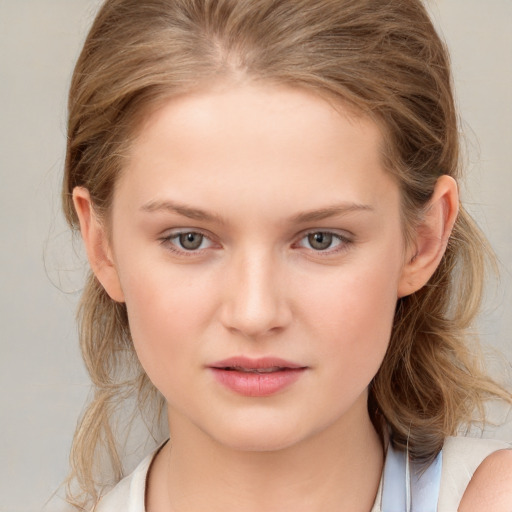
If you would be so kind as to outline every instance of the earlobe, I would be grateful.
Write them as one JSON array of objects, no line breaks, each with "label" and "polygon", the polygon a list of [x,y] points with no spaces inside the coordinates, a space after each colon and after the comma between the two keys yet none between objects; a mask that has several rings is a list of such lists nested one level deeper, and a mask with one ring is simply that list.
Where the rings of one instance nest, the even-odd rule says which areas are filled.
[{"label": "earlobe", "polygon": [[85,187],[75,187],[73,191],[73,200],[76,212],[79,219],[81,235],[83,239],[91,269],[110,297],[115,301],[120,302],[124,302],[124,295],[122,291],[117,270],[114,263],[111,252],[108,237],[105,228],[98,218],[94,211],[89,192]]},{"label": "earlobe", "polygon": [[397,294],[399,298],[412,294],[424,286],[435,272],[443,256],[458,213],[459,198],[457,184],[451,176],[443,175],[437,180],[432,197],[425,210],[423,217],[416,229],[414,241],[409,250],[400,280]]}]

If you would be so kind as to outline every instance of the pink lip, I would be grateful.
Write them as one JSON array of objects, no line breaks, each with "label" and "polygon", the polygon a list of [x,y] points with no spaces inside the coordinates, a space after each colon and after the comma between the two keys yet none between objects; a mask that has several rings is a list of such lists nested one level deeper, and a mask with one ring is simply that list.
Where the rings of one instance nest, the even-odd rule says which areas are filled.
[{"label": "pink lip", "polygon": [[284,389],[297,381],[307,368],[303,366],[279,358],[269,357],[254,359],[243,357],[233,357],[208,365],[217,381],[238,394],[253,397],[262,397],[274,394]]}]

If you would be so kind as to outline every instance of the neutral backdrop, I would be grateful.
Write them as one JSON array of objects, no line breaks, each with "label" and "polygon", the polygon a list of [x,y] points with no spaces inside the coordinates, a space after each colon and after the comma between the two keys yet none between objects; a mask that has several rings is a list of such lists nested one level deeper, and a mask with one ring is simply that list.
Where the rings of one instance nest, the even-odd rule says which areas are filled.
[{"label": "neutral backdrop", "polygon": [[[59,199],[65,140],[66,94],[74,62],[98,4],[98,0],[0,0],[0,375],[0,512],[35,512],[40,510],[65,476],[72,433],[89,390],[89,384],[79,355],[74,316],[84,271],[84,259],[79,243],[74,245],[60,214]],[[467,151],[468,184],[463,188],[463,197],[492,242],[501,262],[501,282],[490,292],[480,326],[484,343],[499,348],[512,362],[511,334],[512,325],[512,53],[512,0],[438,0],[431,2],[431,8],[452,52],[457,96],[464,122],[463,128]],[[496,431],[488,430],[485,435],[502,437],[512,442],[512,424],[508,423]],[[46,509],[61,510],[59,502],[54,500]]]}]

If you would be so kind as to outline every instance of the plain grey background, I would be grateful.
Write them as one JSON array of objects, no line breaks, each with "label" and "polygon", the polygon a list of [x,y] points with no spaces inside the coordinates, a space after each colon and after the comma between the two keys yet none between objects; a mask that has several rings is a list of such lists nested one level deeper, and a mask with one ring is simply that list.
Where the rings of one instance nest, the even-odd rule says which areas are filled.
[{"label": "plain grey background", "polygon": [[[99,0],[0,0],[0,248],[0,462],[0,512],[38,512],[66,475],[68,454],[73,430],[89,390],[89,384],[79,356],[74,315],[84,272],[84,258],[78,243],[74,249],[60,212],[59,198],[65,141],[66,94],[74,62]],[[463,188],[463,198],[487,234],[501,261],[501,283],[489,296],[480,325],[483,341],[503,351],[508,361],[512,361],[511,335],[512,331],[512,80],[512,1],[506,0],[431,0],[432,12],[451,50],[458,101],[464,122],[462,126],[467,148],[468,183]],[[512,423],[485,433],[512,441]],[[61,510],[56,501],[47,510]]]}]

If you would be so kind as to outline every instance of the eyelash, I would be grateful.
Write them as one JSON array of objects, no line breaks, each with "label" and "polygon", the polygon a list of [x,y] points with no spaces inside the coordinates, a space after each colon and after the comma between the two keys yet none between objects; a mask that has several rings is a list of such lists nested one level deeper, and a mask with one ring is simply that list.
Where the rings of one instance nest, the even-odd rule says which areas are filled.
[{"label": "eyelash", "polygon": [[180,237],[184,235],[198,235],[202,237],[201,246],[206,239],[212,244],[214,243],[209,236],[202,232],[197,230],[183,230],[179,231],[173,232],[166,236],[160,239],[161,243],[170,251],[181,256],[189,257],[196,256],[202,253],[210,247],[200,249],[188,250],[184,248],[179,248],[178,245]]},{"label": "eyelash", "polygon": [[[210,248],[214,243],[208,235],[198,230],[184,230],[174,232],[160,239],[161,244],[165,246],[170,251],[181,256],[190,257],[199,255]],[[313,235],[328,235],[332,237],[332,243],[336,242],[334,250],[330,246],[325,249],[316,250],[313,248],[305,248],[313,252],[315,256],[326,257],[332,255],[338,254],[347,250],[353,242],[351,238],[329,230],[313,230],[302,233],[292,245],[292,247],[301,247],[300,243],[304,240]],[[184,235],[198,235],[202,237],[201,246],[206,239],[211,245],[207,248],[186,250],[188,249],[178,247],[180,237]]]},{"label": "eyelash", "polygon": [[[330,246],[322,250],[316,250],[313,248],[306,248],[313,252],[315,256],[326,257],[333,255],[338,254],[347,250],[353,242],[353,240],[346,236],[339,233],[327,230],[312,230],[302,234],[293,245],[298,246],[303,240],[307,240],[311,235],[328,235],[332,238]],[[336,244],[333,249],[331,245],[336,242]]]}]

